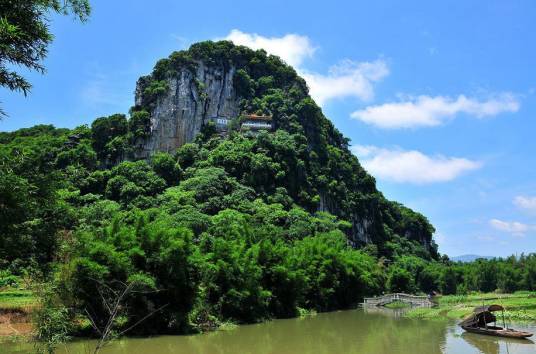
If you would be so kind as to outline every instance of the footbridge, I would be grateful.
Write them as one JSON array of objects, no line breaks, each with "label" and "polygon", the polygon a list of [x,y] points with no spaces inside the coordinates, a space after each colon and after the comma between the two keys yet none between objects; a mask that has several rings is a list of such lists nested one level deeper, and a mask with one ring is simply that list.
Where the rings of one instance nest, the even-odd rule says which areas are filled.
[{"label": "footbridge", "polygon": [[411,305],[412,306],[427,307],[431,307],[433,304],[429,297],[425,296],[418,296],[401,293],[395,293],[391,294],[385,294],[381,296],[369,298],[364,298],[364,306],[383,306],[390,303],[395,302],[403,302]]}]

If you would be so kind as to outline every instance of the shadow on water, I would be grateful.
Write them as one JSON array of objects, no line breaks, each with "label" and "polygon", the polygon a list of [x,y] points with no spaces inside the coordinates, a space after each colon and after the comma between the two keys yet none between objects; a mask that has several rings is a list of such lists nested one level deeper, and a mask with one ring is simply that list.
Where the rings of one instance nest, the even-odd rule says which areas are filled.
[{"label": "shadow on water", "polygon": [[[353,310],[319,314],[315,316],[298,319],[275,320],[266,323],[240,326],[232,330],[185,336],[161,336],[149,338],[124,338],[105,348],[101,353],[110,354],[172,353],[177,354],[349,354],[414,354],[418,353],[433,354],[483,353],[487,354],[506,353],[536,353],[536,347],[529,342],[521,344],[516,341],[505,342],[495,338],[481,338],[477,335],[463,334],[455,322],[442,319],[424,321],[401,318],[402,310],[379,309]],[[95,344],[94,341],[83,340],[67,344],[67,348],[62,348],[58,353],[88,353]],[[17,345],[3,348],[0,352],[8,354],[28,352],[28,346]]]}]

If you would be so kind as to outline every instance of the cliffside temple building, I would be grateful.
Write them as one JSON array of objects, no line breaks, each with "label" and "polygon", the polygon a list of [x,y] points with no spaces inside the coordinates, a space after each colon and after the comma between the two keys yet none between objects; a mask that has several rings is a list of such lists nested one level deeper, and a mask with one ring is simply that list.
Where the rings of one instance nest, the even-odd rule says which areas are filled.
[{"label": "cliffside temple building", "polygon": [[245,119],[241,122],[241,130],[251,130],[255,131],[260,130],[272,130],[273,128],[272,120],[272,116],[267,115],[263,115],[249,114],[250,115],[245,115]]},{"label": "cliffside temple building", "polygon": [[[262,130],[266,130],[271,131],[273,128],[272,116],[266,115],[247,114],[244,115],[240,124],[240,131],[245,131],[256,132]],[[232,118],[221,116],[211,117],[211,121],[214,122],[216,129],[220,132],[226,132],[230,129],[230,125],[233,120]]]},{"label": "cliffside temple building", "polygon": [[226,132],[228,129],[229,124],[231,123],[231,119],[227,117],[224,117],[221,116],[217,117],[213,117],[212,116],[211,121],[214,122],[216,129],[220,132]]}]

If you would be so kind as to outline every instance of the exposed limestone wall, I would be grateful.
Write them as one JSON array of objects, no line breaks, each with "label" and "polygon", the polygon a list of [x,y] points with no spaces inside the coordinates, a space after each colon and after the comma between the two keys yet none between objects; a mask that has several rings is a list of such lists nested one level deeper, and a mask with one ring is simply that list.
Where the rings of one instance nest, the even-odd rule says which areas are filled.
[{"label": "exposed limestone wall", "polygon": [[[349,237],[349,242],[354,246],[365,244],[373,242],[370,235],[373,222],[373,218],[369,216],[365,215],[359,215],[353,214],[350,220],[352,224]],[[320,198],[319,202],[318,211],[324,212],[323,211],[331,213],[335,215],[339,214],[338,212],[336,203],[335,203],[326,196],[325,192],[320,192],[319,195]]]},{"label": "exposed limestone wall", "polygon": [[[145,141],[141,143],[142,149],[137,153],[138,157],[147,157],[158,151],[172,151],[184,144],[192,141],[200,131],[202,126],[208,122],[211,117],[224,117],[233,118],[239,116],[239,105],[233,85],[233,78],[236,68],[208,67],[199,61],[195,74],[185,68],[177,75],[168,79],[168,89],[166,93],[159,96],[153,110],[151,112],[151,130],[150,137]],[[136,104],[141,105],[143,93],[139,85],[136,89]]]},{"label": "exposed limestone wall", "polygon": [[362,243],[371,243],[372,241],[370,237],[370,233],[369,229],[372,225],[373,221],[363,217],[357,215],[353,215],[352,220],[352,226],[351,239],[355,244]]}]

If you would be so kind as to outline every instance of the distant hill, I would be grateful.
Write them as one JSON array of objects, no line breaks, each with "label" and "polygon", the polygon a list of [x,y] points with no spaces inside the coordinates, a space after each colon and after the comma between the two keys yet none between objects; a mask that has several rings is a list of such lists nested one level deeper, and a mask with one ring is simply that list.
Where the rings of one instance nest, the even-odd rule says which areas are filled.
[{"label": "distant hill", "polygon": [[495,257],[489,256],[485,256],[470,254],[466,254],[468,255],[462,255],[454,257],[451,257],[450,259],[455,262],[472,262],[476,260],[477,259],[492,259]]}]

